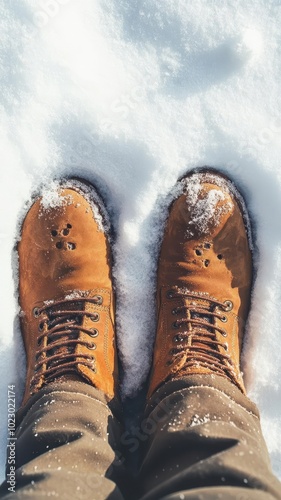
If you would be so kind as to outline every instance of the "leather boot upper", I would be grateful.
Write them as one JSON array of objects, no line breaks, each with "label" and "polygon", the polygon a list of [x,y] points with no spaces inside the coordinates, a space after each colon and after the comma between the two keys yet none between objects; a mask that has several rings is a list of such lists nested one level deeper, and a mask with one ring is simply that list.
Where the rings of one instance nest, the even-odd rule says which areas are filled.
[{"label": "leather boot upper", "polygon": [[158,323],[154,351],[154,355],[148,393],[148,398],[165,381],[192,374],[214,374],[229,378],[243,393],[245,390],[240,369],[240,354],[250,302],[252,275],[252,259],[240,196],[234,192],[230,182],[218,173],[200,172],[185,177],[180,184],[180,194],[171,206],[165,228],[159,257],[157,287]]},{"label": "leather boot upper", "polygon": [[72,374],[103,391],[111,398],[115,395],[117,379],[117,360],[114,331],[114,300],[111,275],[111,252],[107,235],[102,225],[102,217],[98,200],[93,202],[76,186],[58,187],[56,196],[48,201],[48,196],[37,198],[27,214],[22,227],[21,239],[18,244],[19,266],[19,298],[21,309],[21,327],[27,358],[27,367],[26,388],[23,403],[45,384],[59,376],[68,377]]}]

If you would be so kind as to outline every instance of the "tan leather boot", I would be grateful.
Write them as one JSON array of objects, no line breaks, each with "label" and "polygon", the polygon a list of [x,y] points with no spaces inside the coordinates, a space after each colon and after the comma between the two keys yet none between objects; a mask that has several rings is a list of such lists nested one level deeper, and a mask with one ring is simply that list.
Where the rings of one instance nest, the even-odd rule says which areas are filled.
[{"label": "tan leather boot", "polygon": [[245,220],[246,214],[243,201],[230,182],[218,173],[202,171],[187,176],[180,182],[178,198],[171,205],[160,253],[158,268],[158,324],[154,350],[154,357],[148,393],[148,397],[165,381],[179,378],[193,374],[215,374],[227,378],[244,392],[245,390],[240,369],[240,355],[246,319],[249,311],[252,276],[252,260]]},{"label": "tan leather boot", "polygon": [[104,226],[105,222],[104,209],[97,195],[87,185],[77,181],[68,181],[64,186],[57,184],[56,188],[44,194],[34,202],[23,223],[21,239],[18,245],[19,263],[19,300],[22,311],[21,316],[22,333],[27,357],[27,368],[26,387],[23,404],[36,392],[47,383],[59,377],[66,379],[79,379],[93,385],[107,394],[109,399],[113,398],[116,392],[117,374],[117,358],[114,334],[114,300],[111,275],[111,255],[109,242]]}]

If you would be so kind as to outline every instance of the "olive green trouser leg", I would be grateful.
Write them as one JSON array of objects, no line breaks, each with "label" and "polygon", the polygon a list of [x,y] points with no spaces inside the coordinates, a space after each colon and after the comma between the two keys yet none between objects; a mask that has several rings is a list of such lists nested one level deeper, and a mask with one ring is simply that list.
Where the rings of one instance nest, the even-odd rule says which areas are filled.
[{"label": "olive green trouser leg", "polygon": [[102,393],[94,388],[84,383],[72,381],[70,382],[55,382],[47,386],[36,395],[32,397],[28,404],[17,415],[16,448],[16,458],[17,464],[15,493],[8,491],[10,485],[6,482],[0,487],[0,497],[11,500],[30,499],[35,500],[43,498],[102,500],[106,499],[115,500],[124,500],[117,485],[119,478],[121,482],[123,474],[122,455],[114,452],[120,439],[121,427],[117,419],[112,414]]},{"label": "olive green trouser leg", "polygon": [[229,499],[242,500],[264,500],[281,499],[281,485],[272,472],[266,447],[261,431],[258,411],[255,405],[227,380],[220,376],[195,375],[176,381],[170,381],[158,389],[149,402],[142,428],[147,438],[144,442],[143,459],[139,479],[142,500],[191,500]]},{"label": "olive green trouser leg", "polygon": [[[163,499],[169,500],[200,499],[281,499],[281,485],[271,472],[267,450],[261,433],[258,412],[255,406],[233,385],[221,377],[207,376],[195,376],[164,384],[151,399],[141,426],[144,457],[139,477],[136,483],[134,500],[140,496],[142,500]],[[7,494],[8,483],[3,483],[0,489],[0,498],[19,499],[37,499],[48,497],[67,499],[122,500],[121,490],[125,490],[128,479],[123,468],[123,455],[120,449],[123,434],[117,418],[113,416],[102,394],[94,388],[80,382],[52,383],[35,396],[18,415],[16,458],[17,456],[16,493]]]}]

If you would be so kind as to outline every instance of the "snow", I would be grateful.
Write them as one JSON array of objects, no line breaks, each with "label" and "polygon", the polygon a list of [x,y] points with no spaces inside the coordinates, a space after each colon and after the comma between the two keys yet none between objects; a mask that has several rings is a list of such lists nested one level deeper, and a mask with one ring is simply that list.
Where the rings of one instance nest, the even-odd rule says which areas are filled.
[{"label": "snow", "polygon": [[[186,188],[183,190],[186,197],[186,202],[189,208],[191,221],[188,223],[196,230],[203,234],[208,234],[208,229],[212,223],[215,226],[219,224],[220,219],[223,214],[227,214],[233,210],[233,204],[230,200],[226,201],[226,196],[220,189],[211,189],[206,196],[202,196],[202,186],[200,182],[200,174],[195,174],[185,180]],[[225,191],[229,194],[228,183],[223,182]],[[187,228],[187,233],[191,236],[194,234]],[[207,176],[212,179],[214,176]]]},{"label": "snow", "polygon": [[14,2],[3,0],[0,4],[0,67],[1,71],[0,122],[2,166],[0,171],[1,191],[1,307],[2,313],[0,350],[1,416],[1,469],[4,476],[6,444],[7,385],[15,382],[18,395],[23,389],[24,359],[17,318],[18,309],[12,266],[15,258],[12,252],[20,219],[33,192],[65,175],[85,177],[96,185],[105,200],[116,234],[114,248],[116,277],[118,285],[118,315],[119,345],[126,371],[123,393],[130,394],[141,385],[148,372],[155,325],[155,306],[153,298],[158,245],[171,191],[178,177],[196,166],[210,165],[221,169],[233,179],[245,196],[254,227],[257,272],[243,364],[249,395],[260,407],[263,429],[275,471],[281,479],[281,351],[280,347],[281,205],[280,132],[281,8],[279,0],[220,0],[213,2],[206,0],[82,0],[18,0]]},{"label": "snow", "polygon": [[63,195],[57,183],[53,182],[51,185],[45,186],[42,190],[42,195],[40,203],[40,216],[44,216],[44,213],[50,209],[57,207],[60,207],[70,205],[73,203],[73,199],[71,195]]}]

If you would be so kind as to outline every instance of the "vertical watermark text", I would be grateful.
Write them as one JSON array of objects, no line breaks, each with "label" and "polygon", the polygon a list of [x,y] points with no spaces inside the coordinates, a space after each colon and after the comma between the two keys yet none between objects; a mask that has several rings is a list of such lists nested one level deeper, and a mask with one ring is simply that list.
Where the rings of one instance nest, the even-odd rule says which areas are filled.
[{"label": "vertical watermark text", "polygon": [[12,385],[8,385],[7,396],[8,429],[7,446],[7,483],[9,492],[15,492],[16,482],[16,435],[15,437],[16,425],[15,417],[16,411],[15,386],[12,383]]}]

